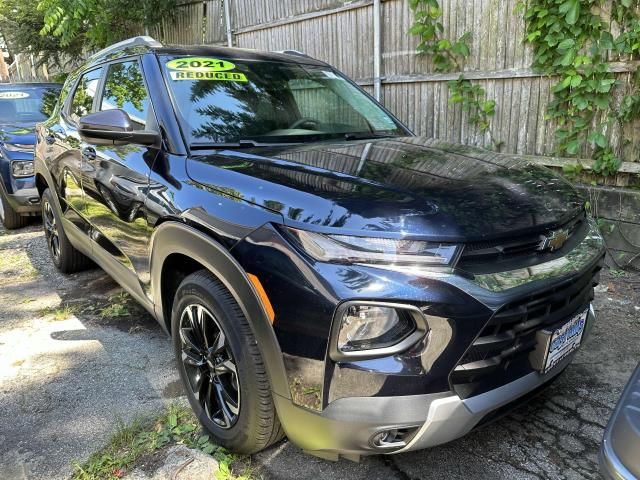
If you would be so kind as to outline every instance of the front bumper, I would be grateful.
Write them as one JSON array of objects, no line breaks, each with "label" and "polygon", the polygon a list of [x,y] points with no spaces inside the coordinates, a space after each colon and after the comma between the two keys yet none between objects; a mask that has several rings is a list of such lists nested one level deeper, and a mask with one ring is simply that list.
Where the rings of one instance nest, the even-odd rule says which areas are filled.
[{"label": "front bumper", "polygon": [[41,209],[39,195],[36,188],[26,189],[20,190],[16,193],[7,195],[6,197],[9,203],[16,212],[23,215],[38,215]]},{"label": "front bumper", "polygon": [[35,185],[35,177],[30,177],[18,179],[12,177],[9,179],[10,185],[8,189],[4,181],[0,180],[0,187],[3,191],[4,196],[13,210],[20,214],[27,215],[34,215],[40,213],[40,200],[38,191]]},{"label": "front bumper", "polygon": [[11,170],[11,165],[13,161],[21,161],[26,162],[34,160],[32,153],[18,152],[8,152],[3,149],[0,153],[0,188],[4,197],[15,212],[24,215],[36,215],[40,213],[40,203],[39,194],[36,186],[35,175],[24,177],[14,177]]},{"label": "front bumper", "polygon": [[[545,374],[533,372],[512,382],[485,393],[464,399],[453,392],[408,396],[384,397],[358,397],[342,398],[331,403],[320,413],[294,406],[290,400],[275,396],[276,404],[280,415],[288,419],[284,424],[286,432],[292,441],[309,453],[324,458],[335,460],[340,456],[355,458],[361,455],[388,453],[399,453],[431,447],[449,442],[463,436],[497,413],[503,414],[516,407],[533,392],[539,391],[561,373],[573,359],[574,353],[563,360],[551,371]],[[398,442],[388,448],[374,444],[371,440],[382,431],[405,430],[409,434],[406,441]],[[594,310],[590,308],[583,342],[593,325],[595,319]]]},{"label": "front bumper", "polygon": [[[546,375],[539,374],[529,359],[529,353],[536,343],[536,332],[551,327],[581,311],[589,305],[604,253],[603,242],[594,223],[589,221],[587,232],[541,263],[526,264],[496,273],[465,275],[458,272],[310,262],[288,243],[277,230],[267,227],[257,230],[232,249],[240,264],[260,279],[277,316],[272,325],[279,343],[279,355],[283,356],[288,390],[274,388],[274,399],[284,429],[291,441],[313,454],[334,459],[338,456],[401,452],[445,443],[463,435],[548,383],[571,361],[572,354]],[[414,305],[424,313],[429,328],[427,337],[405,351],[374,358],[335,359],[330,356],[333,320],[341,304],[354,301]],[[380,446],[377,434],[385,430],[399,430],[403,436],[401,440]],[[595,317],[590,309],[585,337]]]}]

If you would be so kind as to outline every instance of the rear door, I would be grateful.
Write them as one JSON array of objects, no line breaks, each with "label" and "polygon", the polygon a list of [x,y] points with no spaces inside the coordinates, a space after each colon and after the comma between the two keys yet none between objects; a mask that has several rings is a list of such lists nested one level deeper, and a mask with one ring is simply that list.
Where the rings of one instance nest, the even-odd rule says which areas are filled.
[{"label": "rear door", "polygon": [[[94,255],[112,264],[119,281],[139,294],[148,292],[149,278],[149,246],[152,230],[149,225],[144,204],[148,193],[150,171],[159,149],[131,144],[116,146],[99,146],[83,142],[82,149],[84,198],[86,205],[86,216],[91,225],[94,244]],[[128,114],[135,129],[159,131],[144,79],[141,66],[137,58],[115,61],[105,66],[105,78],[96,106],[96,111],[122,109]]]}]

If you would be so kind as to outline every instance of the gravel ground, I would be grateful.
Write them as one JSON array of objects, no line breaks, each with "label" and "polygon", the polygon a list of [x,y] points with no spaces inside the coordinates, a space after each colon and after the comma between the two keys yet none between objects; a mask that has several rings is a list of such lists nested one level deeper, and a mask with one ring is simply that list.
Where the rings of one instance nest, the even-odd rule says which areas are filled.
[{"label": "gravel ground", "polygon": [[[72,471],[72,461],[85,459],[114,433],[119,421],[129,422],[138,416],[155,414],[179,392],[170,344],[157,323],[136,305],[126,305],[129,314],[114,318],[101,318],[97,311],[114,303],[110,298],[122,291],[99,268],[66,277],[58,273],[50,261],[40,226],[34,226],[9,234],[0,227],[0,476],[3,480],[67,478]],[[61,304],[86,311],[61,320],[55,317]]]},{"label": "gravel ground", "polygon": [[[121,290],[99,268],[70,276],[59,275],[51,265],[39,225],[12,233],[0,229],[0,479],[65,479],[72,470],[72,461],[86,459],[90,453],[101,447],[116,429],[118,420],[127,422],[140,415],[155,414],[181,394],[168,339],[157,324],[137,306],[127,302],[125,312],[116,317],[99,315],[101,310],[119,301],[117,295]],[[605,275],[595,301],[599,319],[588,341],[563,376],[542,395],[505,418],[443,447],[394,456],[367,457],[358,464],[343,460],[333,463],[309,456],[285,441],[251,459],[257,475],[267,479],[393,479],[402,480],[435,478],[522,479],[597,479],[597,454],[603,428],[631,372],[640,359],[640,274]],[[62,304],[73,312],[67,319],[57,313]]]}]

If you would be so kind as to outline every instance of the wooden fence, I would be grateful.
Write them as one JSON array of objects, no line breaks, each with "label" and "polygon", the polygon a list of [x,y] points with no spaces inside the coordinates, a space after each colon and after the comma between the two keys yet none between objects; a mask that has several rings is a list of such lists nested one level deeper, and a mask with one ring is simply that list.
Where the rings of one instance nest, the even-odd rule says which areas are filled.
[{"label": "wooden fence", "polygon": [[[240,47],[268,50],[295,49],[326,61],[340,69],[369,91],[378,95],[381,101],[417,134],[468,144],[489,146],[489,138],[470,126],[467,115],[459,105],[450,105],[447,81],[458,78],[460,73],[436,74],[429,58],[416,54],[417,39],[408,33],[414,17],[406,0],[182,0],[173,17],[152,30],[150,35],[167,44],[230,44]],[[531,71],[532,51],[522,43],[525,29],[522,13],[515,12],[517,0],[442,0],[444,35],[454,40],[467,31],[473,34],[472,54],[466,63],[465,76],[478,82],[497,103],[492,129],[495,138],[504,142],[503,151],[522,154],[552,156],[556,150],[554,139],[555,126],[545,119],[546,107],[552,96],[551,87],[557,80]],[[622,129],[612,128],[606,133],[625,161],[620,171],[630,174],[640,173],[640,121]],[[628,84],[635,62],[610,64],[619,80]],[[563,159],[549,159],[551,165],[563,164]],[[586,147],[580,154],[585,159],[592,153]]]},{"label": "wooden fence", "polygon": [[7,67],[8,71],[9,79],[14,82],[24,82],[45,81],[49,81],[49,72],[46,66],[42,65],[38,65],[38,59],[35,55],[29,54],[17,54],[14,59],[13,63]]}]

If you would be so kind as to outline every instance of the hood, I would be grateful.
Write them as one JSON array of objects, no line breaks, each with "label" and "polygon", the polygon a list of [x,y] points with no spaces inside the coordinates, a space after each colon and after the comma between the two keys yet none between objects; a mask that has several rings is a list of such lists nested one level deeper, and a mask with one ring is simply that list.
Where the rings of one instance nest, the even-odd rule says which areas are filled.
[{"label": "hood", "polygon": [[477,241],[535,232],[559,226],[583,212],[582,200],[574,188],[554,172],[518,157],[419,137],[408,137],[364,143],[318,144],[290,147],[269,147],[247,150],[221,151],[215,154],[190,158],[187,164],[188,175],[197,183],[215,189],[225,195],[245,200],[281,213],[287,226],[326,232],[374,236],[400,235],[444,241]]},{"label": "hood", "polygon": [[31,124],[0,124],[0,141],[7,143],[11,143],[29,145],[35,145],[35,125]]}]

